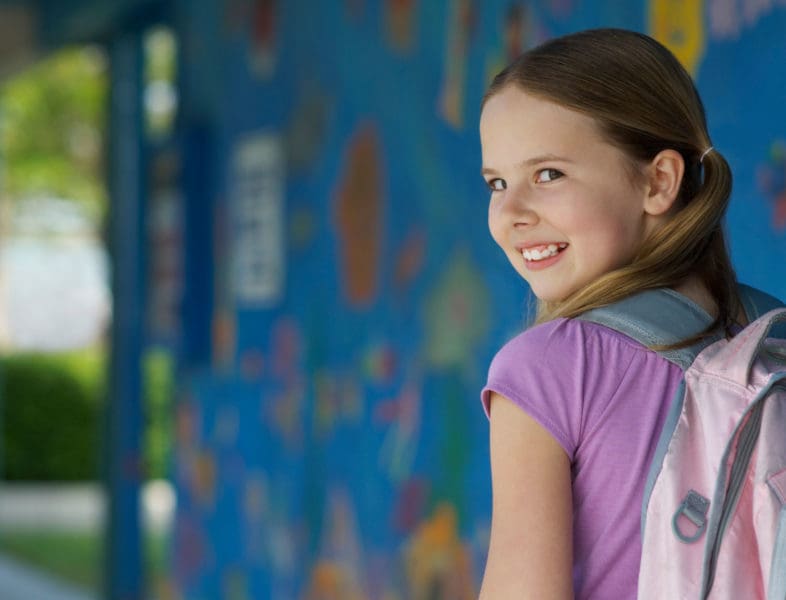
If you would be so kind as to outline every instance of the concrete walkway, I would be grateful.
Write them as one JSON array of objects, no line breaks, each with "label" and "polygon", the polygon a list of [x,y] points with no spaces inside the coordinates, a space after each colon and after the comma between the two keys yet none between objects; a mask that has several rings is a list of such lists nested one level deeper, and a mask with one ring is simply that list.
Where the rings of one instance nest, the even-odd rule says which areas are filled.
[{"label": "concrete walkway", "polygon": [[[56,486],[41,484],[11,484],[0,482],[0,535],[5,531],[35,527],[50,530],[98,530],[104,526],[105,498],[101,486],[93,484]],[[0,554],[0,600],[97,600],[97,596],[82,590],[16,560],[8,555]],[[145,485],[142,492],[143,526],[155,529],[165,529],[170,527],[173,516],[175,500],[171,486],[165,481],[155,481]]]},{"label": "concrete walkway", "polygon": [[[36,483],[28,484],[11,484],[0,481],[0,533],[4,530],[36,527],[60,530],[96,530],[103,527],[106,504],[103,488],[97,484],[75,484],[57,485]],[[175,507],[175,496],[171,485],[165,481],[150,481],[143,486],[141,497],[143,526],[157,530],[167,529],[171,524]]]},{"label": "concrete walkway", "polygon": [[80,590],[3,555],[0,555],[0,599],[5,600],[96,600],[96,596]]}]

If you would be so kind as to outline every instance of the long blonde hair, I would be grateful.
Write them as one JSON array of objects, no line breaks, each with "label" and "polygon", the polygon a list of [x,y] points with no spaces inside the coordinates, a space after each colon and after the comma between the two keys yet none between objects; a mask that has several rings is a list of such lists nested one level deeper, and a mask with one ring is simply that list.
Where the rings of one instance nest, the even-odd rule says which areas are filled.
[{"label": "long blonde hair", "polygon": [[661,150],[672,149],[682,154],[685,170],[676,202],[676,210],[668,221],[644,241],[630,264],[606,274],[558,303],[539,303],[537,322],[560,317],[574,317],[590,309],[611,303],[641,291],[663,287],[674,287],[696,274],[717,303],[718,316],[707,332],[721,327],[728,335],[739,310],[736,277],[729,258],[721,223],[730,198],[732,179],[729,165],[718,151],[704,152],[711,147],[703,104],[690,76],[668,49],[647,35],[619,29],[598,29],[584,31],[551,40],[525,53],[495,77],[484,97],[483,103],[507,86],[514,85],[529,93],[585,114],[594,119],[605,138],[624,152],[634,165],[651,161]]}]

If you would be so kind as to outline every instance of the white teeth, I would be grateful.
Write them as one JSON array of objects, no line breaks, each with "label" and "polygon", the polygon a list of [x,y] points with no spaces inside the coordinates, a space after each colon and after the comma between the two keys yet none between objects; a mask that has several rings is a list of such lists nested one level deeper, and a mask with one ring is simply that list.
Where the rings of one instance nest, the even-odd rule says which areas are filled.
[{"label": "white teeth", "polygon": [[541,250],[535,249],[522,249],[522,255],[526,261],[537,261],[554,256],[561,250],[565,249],[567,247],[567,243],[561,243],[557,244],[550,244]]}]

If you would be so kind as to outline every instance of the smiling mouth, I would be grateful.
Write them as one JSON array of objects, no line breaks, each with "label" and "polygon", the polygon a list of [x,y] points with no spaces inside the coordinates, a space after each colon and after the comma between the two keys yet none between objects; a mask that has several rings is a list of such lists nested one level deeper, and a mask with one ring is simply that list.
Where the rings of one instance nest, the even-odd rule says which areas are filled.
[{"label": "smiling mouth", "polygon": [[567,248],[568,244],[566,243],[561,243],[557,244],[551,244],[535,247],[522,249],[521,253],[524,259],[529,262],[535,262],[547,259],[557,255],[558,253]]}]

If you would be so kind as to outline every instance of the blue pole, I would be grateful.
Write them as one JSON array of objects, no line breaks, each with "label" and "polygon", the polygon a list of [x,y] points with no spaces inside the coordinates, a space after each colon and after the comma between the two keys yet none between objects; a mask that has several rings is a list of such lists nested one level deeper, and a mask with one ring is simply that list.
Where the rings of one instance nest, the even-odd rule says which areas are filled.
[{"label": "blue pole", "polygon": [[143,416],[142,410],[141,361],[143,338],[144,292],[144,234],[145,176],[143,145],[143,59],[142,32],[119,32],[109,43],[111,74],[109,129],[109,185],[110,189],[109,246],[112,260],[113,313],[106,428],[107,457],[105,478],[108,502],[105,554],[105,597],[109,600],[141,600],[146,596],[140,516],[140,492],[143,475],[141,448]]}]

